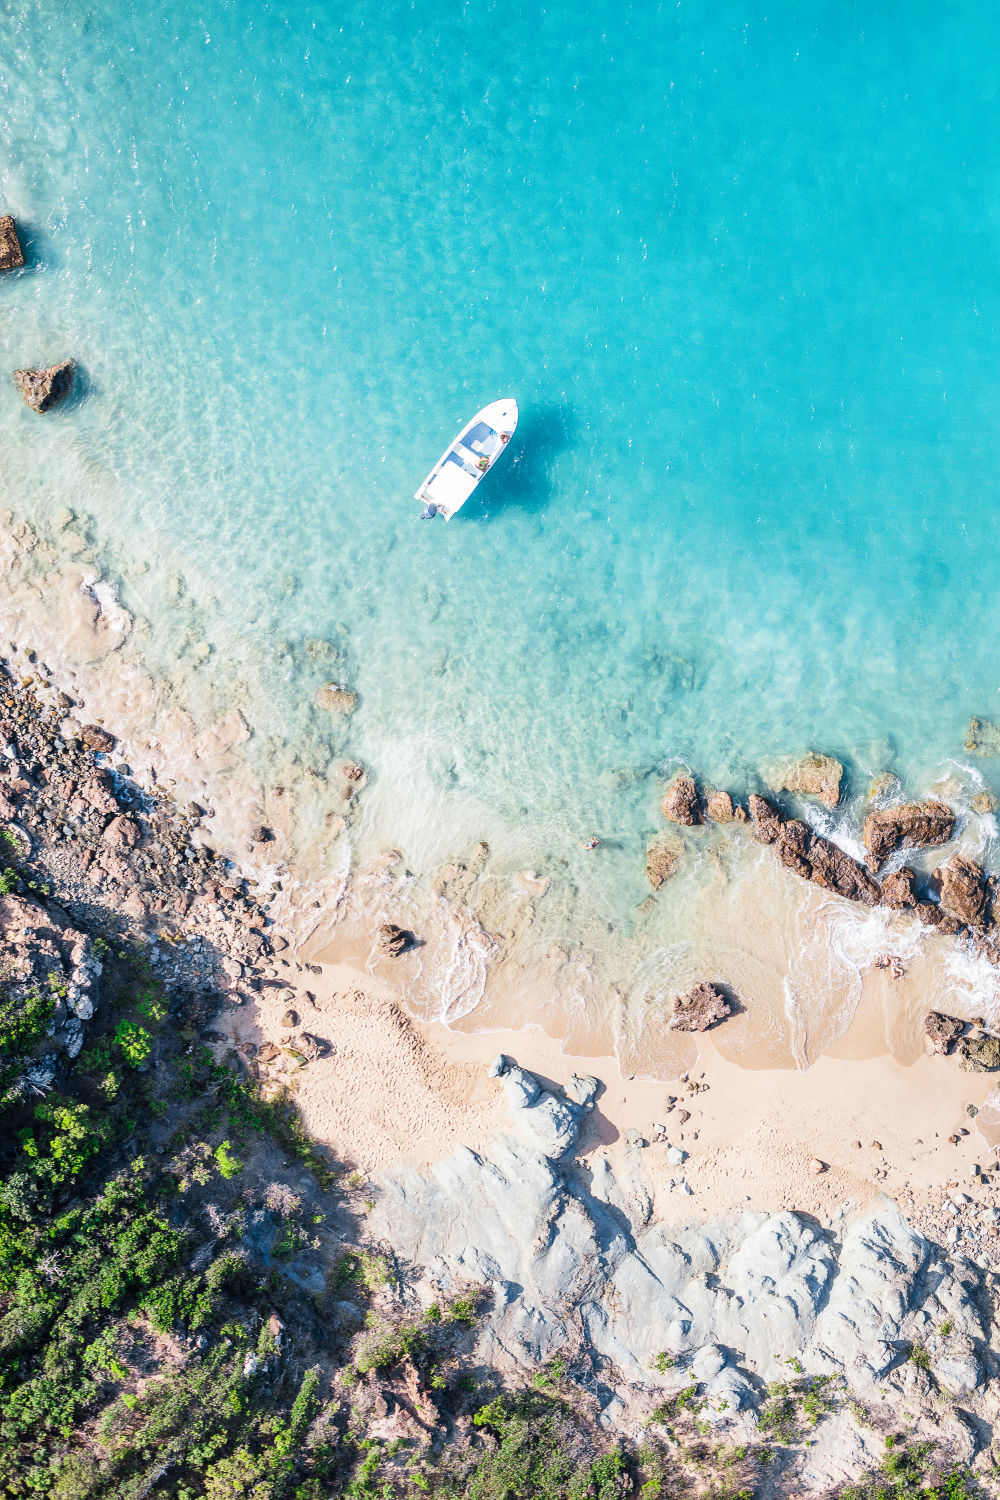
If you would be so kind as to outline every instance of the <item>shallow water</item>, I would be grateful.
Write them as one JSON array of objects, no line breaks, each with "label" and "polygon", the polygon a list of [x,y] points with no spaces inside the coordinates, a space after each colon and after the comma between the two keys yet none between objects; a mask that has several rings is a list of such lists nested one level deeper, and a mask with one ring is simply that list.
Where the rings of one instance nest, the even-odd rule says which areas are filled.
[{"label": "shallow water", "polygon": [[[78,357],[81,397],[40,421],[9,391],[0,401],[0,473],[10,505],[43,516],[66,504],[91,518],[129,606],[151,619],[150,659],[241,701],[264,759],[288,749],[321,772],[339,750],[360,756],[376,773],[354,841],[359,861],[394,843],[418,874],[486,839],[501,877],[525,866],[552,877],[531,941],[589,944],[629,993],[677,939],[686,886],[665,887],[650,926],[642,861],[664,773],[679,761],[741,789],[767,756],[813,745],[844,757],[857,789],[888,766],[917,791],[961,753],[968,714],[1000,715],[995,653],[1000,607],[991,564],[1000,541],[996,78],[984,64],[1000,42],[1000,18],[981,6],[885,8],[716,5],[477,6],[332,4],[56,5],[11,4],[0,19],[3,203],[25,227],[30,269],[0,284],[0,347],[7,366]],[[418,525],[411,492],[462,420],[486,400],[512,392],[523,420],[502,465],[453,524]],[[334,724],[311,707],[315,687],[344,680],[362,695],[355,718]]]}]

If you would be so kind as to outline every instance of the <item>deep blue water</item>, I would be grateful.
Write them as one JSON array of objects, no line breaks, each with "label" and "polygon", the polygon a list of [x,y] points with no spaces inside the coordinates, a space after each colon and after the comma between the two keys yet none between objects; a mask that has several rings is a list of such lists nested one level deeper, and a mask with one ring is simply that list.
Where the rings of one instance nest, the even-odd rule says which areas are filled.
[{"label": "deep blue water", "polygon": [[[656,781],[621,782],[618,773],[684,761],[742,787],[766,755],[813,746],[843,755],[859,781],[889,764],[917,789],[961,748],[969,713],[1000,714],[998,219],[998,13],[980,4],[540,4],[342,3],[56,4],[10,4],[0,20],[3,202],[25,225],[33,267],[0,287],[0,343],[8,366],[74,353],[84,368],[86,398],[40,422],[7,393],[0,405],[5,503],[46,511],[77,497],[117,563],[151,562],[124,598],[153,617],[161,660],[182,649],[186,623],[162,580],[182,574],[220,673],[251,668],[268,687],[254,705],[259,730],[324,761],[310,694],[330,669],[300,648],[311,637],[335,642],[337,673],[361,692],[361,708],[343,739],[379,773],[371,843],[393,832],[416,864],[441,856],[453,829],[482,834],[534,865],[566,855],[593,829],[620,845],[582,875],[612,920],[642,895],[641,841],[655,821]],[[418,525],[411,492],[461,422],[486,400],[513,393],[523,422],[501,466],[453,524]]]}]

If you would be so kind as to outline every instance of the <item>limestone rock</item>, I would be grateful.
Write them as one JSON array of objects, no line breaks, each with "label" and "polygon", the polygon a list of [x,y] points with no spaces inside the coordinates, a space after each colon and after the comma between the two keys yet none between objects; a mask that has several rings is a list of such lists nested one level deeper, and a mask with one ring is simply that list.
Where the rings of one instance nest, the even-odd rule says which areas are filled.
[{"label": "limestone rock", "polygon": [[69,393],[73,384],[75,365],[71,359],[44,369],[21,369],[13,371],[13,381],[26,404],[37,413],[45,413],[61,402]]},{"label": "limestone rock", "polygon": [[950,1053],[955,1043],[962,1035],[965,1029],[965,1023],[957,1018],[951,1017],[939,1012],[931,1011],[924,1018],[923,1026],[925,1047],[931,1055],[946,1055]]},{"label": "limestone rock", "polygon": [[960,1039],[955,1047],[955,1051],[959,1058],[959,1065],[964,1071],[975,1072],[991,1072],[1000,1069],[1000,1038],[984,1031],[977,1031]]},{"label": "limestone rock", "polygon": [[1000,724],[972,716],[966,735],[965,748],[968,753],[975,755],[993,757],[1000,755]]},{"label": "limestone rock", "polygon": [[764,781],[776,792],[787,791],[816,797],[830,808],[837,806],[840,798],[840,785],[843,774],[843,765],[833,757],[809,751],[800,757],[786,759],[773,763],[763,770]]},{"label": "limestone rock", "polygon": [[718,988],[710,983],[701,983],[675,999],[673,1012],[668,1022],[668,1029],[691,1032],[703,1032],[732,1014],[732,1007]]},{"label": "limestone rock", "polygon": [[679,839],[667,836],[651,839],[646,852],[646,874],[650,884],[654,890],[659,889],[662,885],[674,872],[680,862],[684,849]]},{"label": "limestone rock", "polygon": [[110,753],[114,748],[116,742],[114,736],[108,731],[98,725],[85,725],[80,729],[79,737],[87,747],[99,753]]},{"label": "limestone rock", "polygon": [[358,695],[354,692],[336,684],[331,683],[317,688],[314,698],[317,707],[327,712],[348,715],[353,713],[358,705]]},{"label": "limestone rock", "polygon": [[930,799],[918,803],[900,804],[872,811],[865,818],[862,831],[863,842],[868,852],[868,865],[873,872],[877,871],[893,851],[903,848],[922,848],[946,843],[954,831],[955,815],[942,803]]},{"label": "limestone rock", "polygon": [[899,870],[892,873],[882,882],[881,891],[882,902],[893,910],[901,910],[916,907],[918,903],[915,887],[915,872],[908,866],[902,866]]},{"label": "limestone rock", "polygon": [[406,952],[414,943],[414,935],[393,923],[382,923],[379,928],[378,939],[379,951],[386,956],[397,957]]},{"label": "limestone rock", "polygon": [[988,894],[984,884],[984,870],[976,862],[962,855],[956,855],[945,865],[935,870],[933,878],[938,885],[940,906],[947,915],[955,918],[959,923],[974,928],[981,928],[989,923]]},{"label": "limestone rock", "polygon": [[679,773],[673,779],[667,788],[661,804],[661,812],[666,819],[680,825],[689,826],[699,824],[701,819],[697,789],[693,778],[684,773]]},{"label": "limestone rock", "polygon": [[19,239],[14,218],[4,214],[0,219],[0,272],[21,268],[25,265],[25,260]]},{"label": "limestone rock", "polygon": [[724,790],[717,790],[708,794],[705,803],[705,814],[711,821],[722,824],[733,822],[735,818],[734,807],[730,794]]}]

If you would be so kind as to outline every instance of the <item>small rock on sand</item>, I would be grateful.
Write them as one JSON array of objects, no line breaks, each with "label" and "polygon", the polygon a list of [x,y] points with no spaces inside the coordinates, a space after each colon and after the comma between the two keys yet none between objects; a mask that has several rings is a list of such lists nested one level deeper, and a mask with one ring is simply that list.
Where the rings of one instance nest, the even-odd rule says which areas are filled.
[{"label": "small rock on sand", "polygon": [[809,1170],[816,1175],[827,1172],[827,1164],[818,1158],[812,1158],[809,1163]]},{"label": "small rock on sand", "polygon": [[402,955],[414,943],[413,934],[392,923],[382,923],[379,929],[378,940],[380,952],[387,956],[394,957]]},{"label": "small rock on sand", "polygon": [[701,983],[675,999],[673,1013],[668,1022],[668,1027],[676,1031],[703,1032],[732,1014],[732,1007],[718,988],[710,983]]},{"label": "small rock on sand", "polygon": [[691,776],[680,772],[673,779],[667,788],[661,804],[661,812],[666,819],[683,826],[691,826],[701,822],[696,784]]},{"label": "small rock on sand", "polygon": [[13,372],[13,381],[26,404],[37,413],[45,413],[61,402],[70,392],[74,380],[75,364],[71,359],[44,369],[18,369]]},{"label": "small rock on sand", "polygon": [[14,218],[9,215],[2,215],[0,219],[0,272],[22,268],[25,264],[25,259],[18,235]]},{"label": "small rock on sand", "polygon": [[828,807],[836,807],[839,801],[841,780],[843,775],[843,765],[833,757],[808,751],[804,755],[775,762],[763,770],[764,781],[776,792],[787,791],[816,797]]}]

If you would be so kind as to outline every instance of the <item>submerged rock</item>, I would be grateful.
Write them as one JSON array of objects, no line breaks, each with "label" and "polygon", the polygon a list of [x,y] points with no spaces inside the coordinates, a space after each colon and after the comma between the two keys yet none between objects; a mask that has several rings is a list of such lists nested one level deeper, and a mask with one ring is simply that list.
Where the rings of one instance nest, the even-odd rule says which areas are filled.
[{"label": "submerged rock", "polygon": [[923,1025],[925,1046],[931,1055],[948,1055],[965,1030],[965,1023],[959,1019],[932,1010],[925,1016]]},{"label": "submerged rock", "polygon": [[0,272],[21,268],[25,265],[25,259],[18,235],[14,218],[9,215],[2,215],[0,219]]},{"label": "submerged rock", "polygon": [[711,821],[722,824],[734,821],[735,817],[734,807],[730,794],[723,790],[717,790],[708,794],[705,804],[705,814]]},{"label": "submerged rock", "polygon": [[843,774],[843,765],[833,757],[809,751],[800,757],[787,759],[772,763],[763,772],[766,783],[776,792],[787,791],[816,797],[830,808],[837,806],[840,798],[840,785]]},{"label": "submerged rock", "polygon": [[931,799],[916,803],[901,804],[872,811],[865,818],[861,836],[868,853],[868,865],[873,872],[878,870],[889,855],[897,849],[928,847],[946,843],[954,831],[955,815],[942,803]]},{"label": "submerged rock", "polygon": [[972,716],[966,735],[965,748],[969,754],[992,757],[1000,756],[1000,724]]},{"label": "submerged rock", "polygon": [[45,413],[61,402],[69,393],[72,388],[75,370],[74,360],[66,360],[45,369],[20,369],[13,372],[13,381],[25,402],[34,412]]},{"label": "submerged rock", "polygon": [[674,873],[682,857],[683,847],[679,839],[668,836],[651,840],[646,850],[646,876],[655,891]]},{"label": "submerged rock", "polygon": [[327,684],[317,689],[314,698],[317,707],[329,713],[352,714],[358,706],[358,695],[354,692],[335,684]]},{"label": "submerged rock", "polygon": [[692,777],[684,773],[679,773],[668,786],[661,804],[661,812],[666,819],[680,825],[687,826],[695,825],[702,822],[696,785]]},{"label": "submerged rock", "polygon": [[701,983],[675,999],[673,1012],[668,1022],[669,1029],[691,1032],[705,1031],[732,1014],[732,1007],[719,989],[710,983]]},{"label": "submerged rock", "polygon": [[955,918],[959,923],[974,928],[981,928],[989,924],[988,894],[984,882],[984,870],[976,862],[964,856],[956,855],[945,865],[935,870],[933,877],[939,888],[940,906],[947,915]]}]

